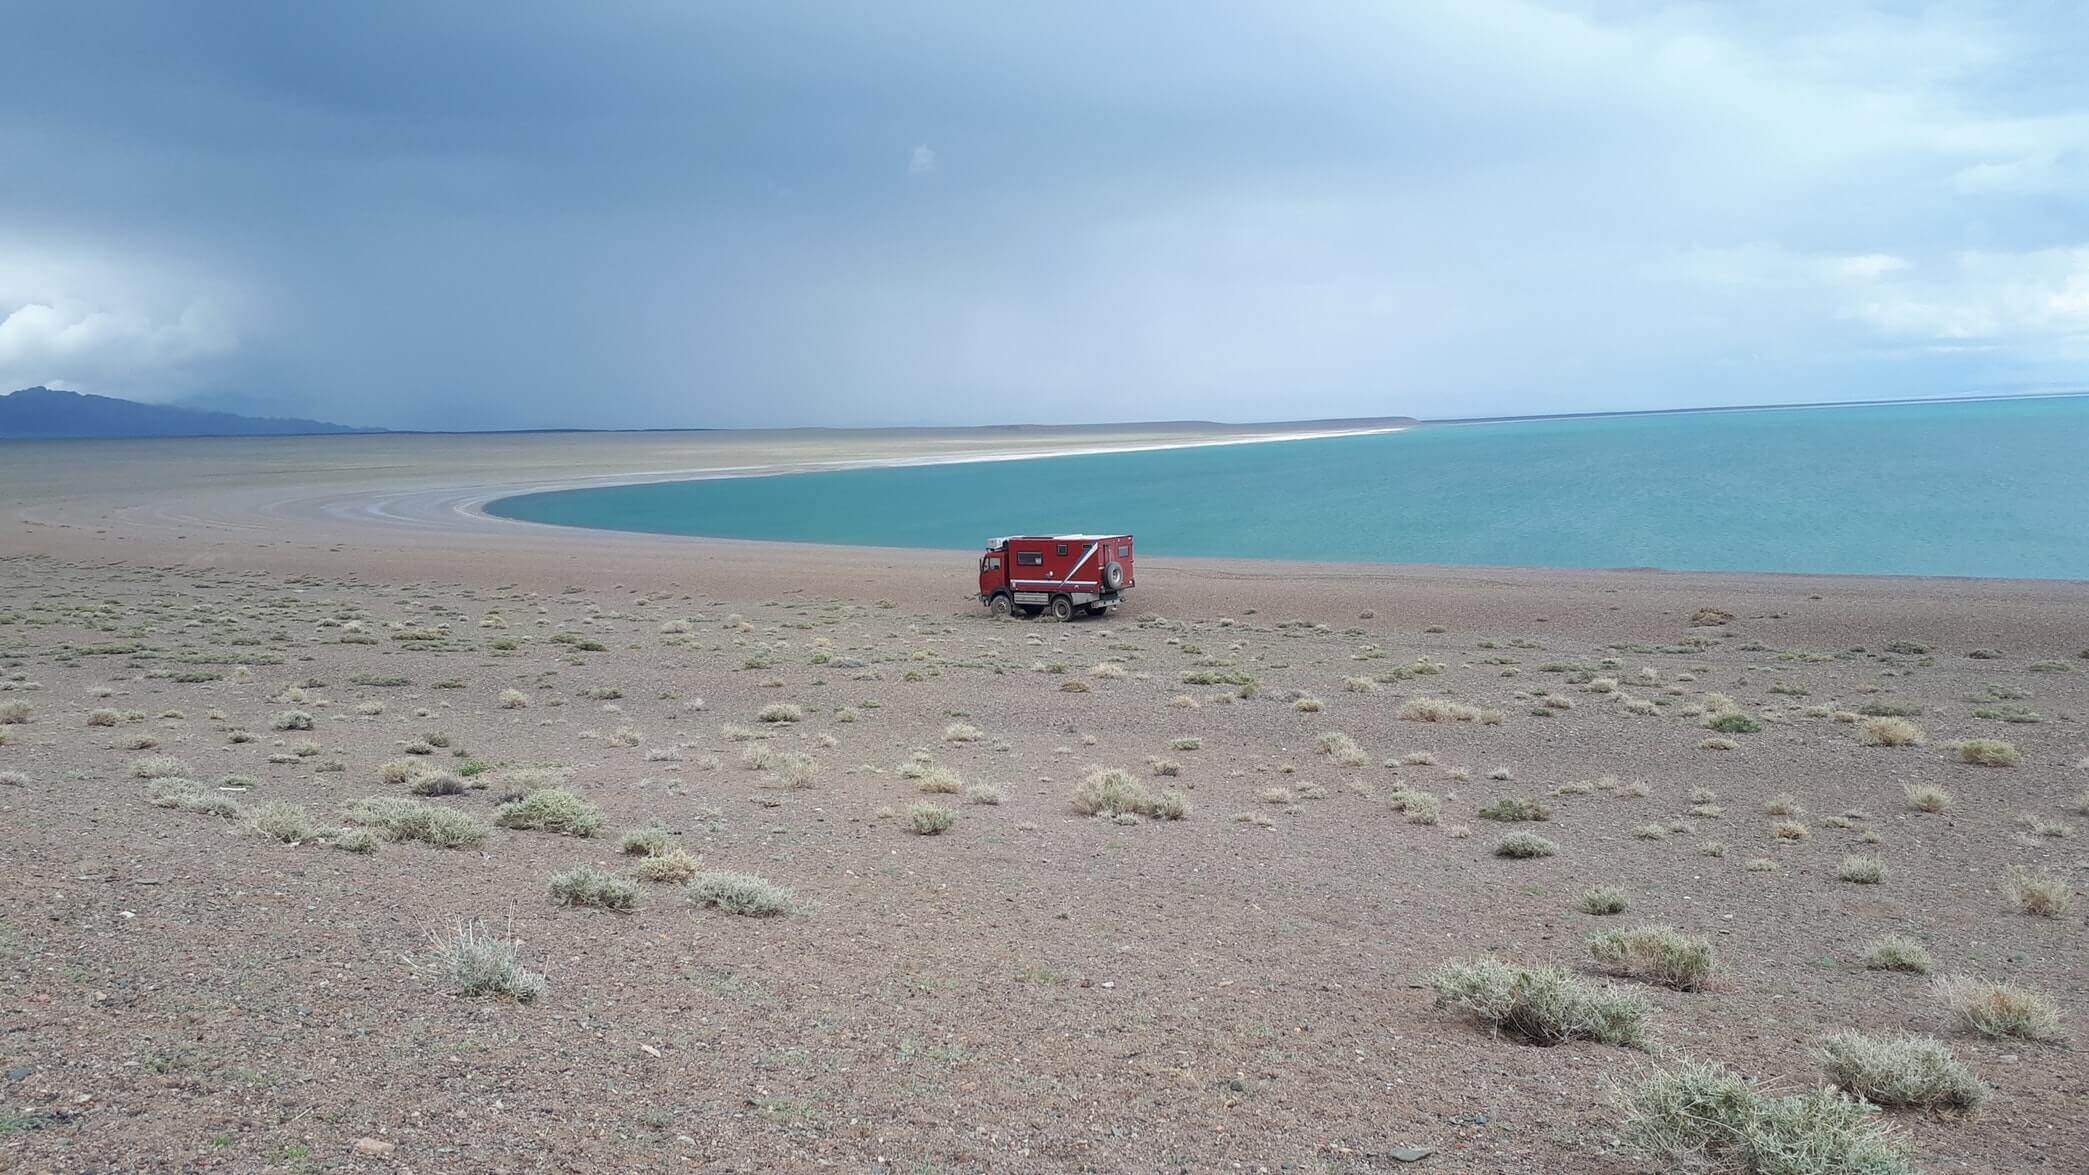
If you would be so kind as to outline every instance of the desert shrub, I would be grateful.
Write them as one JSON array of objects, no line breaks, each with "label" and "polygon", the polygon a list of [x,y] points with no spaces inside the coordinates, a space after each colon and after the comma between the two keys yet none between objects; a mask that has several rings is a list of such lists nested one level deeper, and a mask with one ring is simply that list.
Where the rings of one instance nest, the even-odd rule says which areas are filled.
[{"label": "desert shrub", "polygon": [[1918,746],[1924,742],[1925,736],[1921,729],[1913,723],[1899,717],[1874,717],[1866,720],[1858,726],[1858,737],[1865,745],[1889,747]]},{"label": "desert shrub", "polygon": [[1640,1049],[1649,1043],[1651,1007],[1643,997],[1596,986],[1560,968],[1518,966],[1483,957],[1447,961],[1429,978],[1437,1007],[1460,1012],[1516,1039],[1545,1046],[1579,1039]]},{"label": "desert shrub", "polygon": [[1514,832],[1503,837],[1497,842],[1493,851],[1496,856],[1514,859],[1525,859],[1549,857],[1558,852],[1558,846],[1550,840],[1529,832]]},{"label": "desert shrub", "polygon": [[448,771],[435,770],[416,773],[408,785],[408,793],[419,796],[439,796],[463,794],[469,787],[465,780]]},{"label": "desert shrub", "polygon": [[679,846],[644,857],[634,868],[635,875],[644,881],[680,883],[688,881],[702,869],[698,859]]},{"label": "desert shrub", "polygon": [[1929,953],[1922,944],[1909,937],[1889,934],[1880,937],[1873,942],[1864,960],[1866,969],[1904,972],[1927,975],[1933,970],[1934,963]]},{"label": "desert shrub", "polygon": [[1442,803],[1441,798],[1429,792],[1407,791],[1402,794],[1401,806],[1409,823],[1421,825],[1435,825],[1440,821]]},{"label": "desert shrub", "polygon": [[244,811],[239,804],[225,796],[206,790],[200,785],[188,779],[167,777],[157,780],[147,796],[148,802],[158,807],[228,818],[238,818]]},{"label": "desert shrub", "polygon": [[1338,765],[1346,767],[1361,767],[1370,763],[1370,756],[1345,732],[1331,731],[1320,734],[1316,740],[1320,750],[1330,756]]},{"label": "desert shrub", "polygon": [[577,794],[562,788],[545,788],[501,805],[495,813],[495,824],[512,829],[537,829],[580,837],[592,836],[603,825],[604,817],[597,807]]},{"label": "desert shrub", "polygon": [[1853,854],[1844,857],[1840,863],[1837,876],[1839,880],[1860,884],[1880,884],[1885,877],[1885,865],[1875,857]]},{"label": "desert shrub", "polygon": [[272,729],[279,731],[308,731],[314,729],[314,720],[312,715],[304,711],[292,710],[279,713],[272,723]]},{"label": "desert shrub", "polygon": [[1622,973],[1682,991],[1701,991],[1713,977],[1716,962],[1708,939],[1684,935],[1667,926],[1645,926],[1608,932],[1588,938],[1587,944],[1593,959]]},{"label": "desert shrub", "polygon": [[519,689],[510,688],[502,690],[498,696],[498,704],[504,709],[518,709],[527,708],[529,704],[529,696]]},{"label": "desert shrub", "polygon": [[811,788],[816,781],[819,771],[819,764],[811,755],[800,752],[782,752],[775,757],[771,767],[772,774],[785,787],[795,789]]},{"label": "desert shrub", "polygon": [[491,827],[468,813],[415,800],[381,796],[364,798],[352,802],[344,810],[344,818],[352,825],[375,828],[394,841],[418,841],[440,848],[471,848],[483,844],[491,834]]},{"label": "desert shrub", "polygon": [[248,826],[263,836],[286,843],[297,843],[317,839],[318,830],[307,811],[299,805],[278,801],[264,806],[250,814]]},{"label": "desert shrub", "polygon": [[1795,841],[1805,839],[1810,833],[1805,823],[1793,820],[1777,821],[1772,828],[1773,835],[1780,840]]},{"label": "desert shrub", "polygon": [[1972,739],[1958,744],[1957,757],[1961,762],[1976,765],[2000,767],[2014,767],[2019,765],[2022,757],[2014,745],[2004,740],[1988,739]]},{"label": "desert shrub", "polygon": [[951,809],[929,802],[918,802],[909,806],[907,816],[910,830],[918,835],[931,836],[941,834],[953,826],[957,818],[957,813]]},{"label": "desert shrub", "polygon": [[2039,992],[2006,982],[1985,982],[1962,975],[1933,979],[1932,991],[1958,1028],[1994,1038],[2010,1038],[2041,1042],[2057,1041],[2064,1038],[2059,1015],[2051,1000]]},{"label": "desert shrub", "polygon": [[122,717],[117,710],[103,708],[91,711],[86,720],[86,725],[90,727],[115,727]]},{"label": "desert shrub", "polygon": [[1139,779],[1119,769],[1096,767],[1091,769],[1076,787],[1071,799],[1074,810],[1083,815],[1107,814],[1113,817],[1128,814],[1146,816],[1157,819],[1183,819],[1189,811],[1186,797],[1180,792],[1169,788],[1156,797]]},{"label": "desert shrub", "polygon": [[551,901],[561,906],[588,906],[621,912],[635,909],[640,899],[640,887],[634,880],[611,873],[591,864],[581,863],[553,875],[548,884],[548,894]]},{"label": "desert shrub", "polygon": [[1482,818],[1499,822],[1542,822],[1550,819],[1551,813],[1545,806],[1536,800],[1522,797],[1502,797],[1477,810],[1477,815]]},{"label": "desert shrub", "polygon": [[28,724],[34,711],[29,703],[17,700],[0,702],[0,725],[15,725]]},{"label": "desert shrub", "polygon": [[1684,1060],[1659,1071],[1617,1096],[1626,1113],[1622,1134],[1627,1145],[1673,1171],[1716,1172],[1734,1175],[1915,1175],[1903,1145],[1876,1119],[1876,1110],[1861,1101],[1827,1088],[1780,1096],[1765,1091],[1721,1066]]},{"label": "desert shrub", "polygon": [[672,845],[671,834],[669,830],[656,824],[624,832],[619,841],[619,850],[623,855],[640,856],[655,856],[666,852]]},{"label": "desert shrub", "polygon": [[[911,777],[915,779],[917,791],[926,794],[960,794],[965,786],[961,777],[954,769],[944,766],[929,764],[912,765]],[[903,770],[902,776],[910,775],[908,771]]]},{"label": "desert shrub", "polygon": [[1588,889],[1582,896],[1579,906],[1583,912],[1593,915],[1614,915],[1624,912],[1629,906],[1628,896],[1619,888],[1606,886]]},{"label": "desert shrub", "polygon": [[1920,784],[1905,784],[1904,792],[1911,807],[1918,811],[1929,813],[1942,812],[1951,806],[1953,798],[1946,789],[1934,785]]},{"label": "desert shrub", "polygon": [[330,843],[333,848],[355,854],[368,854],[376,852],[380,843],[380,837],[368,828],[345,828],[335,832],[331,837]]},{"label": "desert shrub", "polygon": [[684,886],[692,901],[699,906],[714,907],[726,913],[745,916],[773,916],[789,912],[794,904],[791,891],[752,874],[716,870],[699,873]]},{"label": "desert shrub", "polygon": [[946,742],[975,742],[983,738],[983,732],[975,726],[960,722],[950,724],[944,729],[943,736]]},{"label": "desert shrub", "polygon": [[1760,722],[1744,713],[1730,711],[1713,715],[1705,721],[1704,727],[1724,734],[1747,733],[1758,733],[1761,729]]},{"label": "desert shrub", "polygon": [[1006,798],[999,788],[985,784],[977,784],[965,787],[962,794],[965,801],[976,804],[992,806],[1002,804]]},{"label": "desert shrub", "polygon": [[2013,909],[2023,913],[2056,918],[2065,914],[2072,904],[2072,894],[2068,884],[2064,879],[2033,872],[2022,867],[2012,867],[2002,885],[2003,892]]},{"label": "desert shrub", "polygon": [[803,709],[795,704],[785,703],[772,703],[761,708],[757,714],[757,719],[762,722],[774,724],[795,723],[802,721],[804,717]]},{"label": "desert shrub", "polygon": [[521,966],[518,944],[493,937],[481,924],[461,923],[449,931],[429,933],[430,968],[453,994],[470,997],[491,995],[508,996],[526,1004],[541,995],[545,988],[544,977]]},{"label": "desert shrub", "polygon": [[1824,1075],[1829,1083],[1879,1106],[1972,1109],[1988,1096],[1987,1087],[1970,1069],[1956,1059],[1948,1047],[1933,1038],[1909,1035],[1890,1039],[1871,1038],[1854,1032],[1840,1032],[1822,1040],[1818,1056]]},{"label": "desert shrub", "polygon": [[151,756],[132,761],[128,771],[132,777],[146,780],[186,777],[190,774],[188,766],[181,760],[167,756]]},{"label": "desert shrub", "polygon": [[1398,716],[1404,720],[1424,722],[1475,722],[1485,725],[1496,725],[1504,721],[1501,712],[1441,698],[1422,697],[1413,699],[1402,706]]}]

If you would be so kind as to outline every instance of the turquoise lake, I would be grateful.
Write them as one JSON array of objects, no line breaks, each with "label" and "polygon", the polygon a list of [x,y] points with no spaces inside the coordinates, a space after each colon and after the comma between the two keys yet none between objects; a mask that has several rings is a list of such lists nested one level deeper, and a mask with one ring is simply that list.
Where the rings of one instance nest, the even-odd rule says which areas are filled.
[{"label": "turquoise lake", "polygon": [[489,513],[539,523],[686,535],[884,546],[977,549],[991,534],[1132,531],[1145,554],[1331,561],[2089,579],[2089,396],[2038,399],[1740,411],[1427,426],[1396,434],[1141,452],[660,483],[527,494],[490,503]]}]

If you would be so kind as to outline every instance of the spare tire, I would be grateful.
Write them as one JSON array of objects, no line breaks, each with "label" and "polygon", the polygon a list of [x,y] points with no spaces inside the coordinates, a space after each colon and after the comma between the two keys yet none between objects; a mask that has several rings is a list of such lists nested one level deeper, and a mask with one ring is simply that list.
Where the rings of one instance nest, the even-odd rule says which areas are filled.
[{"label": "spare tire", "polygon": [[1111,590],[1119,590],[1124,586],[1125,574],[1123,566],[1115,561],[1111,561],[1106,564],[1103,573],[1103,580],[1106,587]]}]

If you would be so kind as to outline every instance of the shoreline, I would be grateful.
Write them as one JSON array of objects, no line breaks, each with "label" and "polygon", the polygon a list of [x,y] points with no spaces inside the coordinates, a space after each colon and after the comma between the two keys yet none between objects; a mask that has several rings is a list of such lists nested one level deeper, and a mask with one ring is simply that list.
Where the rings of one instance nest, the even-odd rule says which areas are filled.
[{"label": "shoreline", "polygon": [[[970,598],[961,550],[693,537],[529,522],[486,513],[484,503],[542,489],[691,479],[722,470],[820,471],[846,467],[1007,459],[1063,452],[1253,442],[1230,435],[1185,438],[1174,432],[1094,438],[1042,448],[1039,437],[998,438],[977,434],[838,439],[708,436],[667,441],[648,436],[400,438],[365,436],[256,441],[90,442],[19,446],[0,478],[0,552],[82,563],[235,568],[479,583],[556,582],[576,574],[658,585],[698,580],[760,593],[810,584],[864,600],[898,593]],[[1283,607],[1325,618],[1354,617],[1376,593],[1409,593],[1449,605],[1458,592],[1479,591],[1503,617],[1528,614],[1549,598],[1580,600],[1638,592],[1658,598],[1725,595],[1789,603],[1814,595],[1860,596],[1923,616],[1973,600],[2034,609],[2089,605],[2089,582],[2075,580],[1479,565],[1364,563],[1153,555],[1143,561],[1174,586],[1141,594],[1156,612],[1272,606],[1269,586],[1288,585]]]}]

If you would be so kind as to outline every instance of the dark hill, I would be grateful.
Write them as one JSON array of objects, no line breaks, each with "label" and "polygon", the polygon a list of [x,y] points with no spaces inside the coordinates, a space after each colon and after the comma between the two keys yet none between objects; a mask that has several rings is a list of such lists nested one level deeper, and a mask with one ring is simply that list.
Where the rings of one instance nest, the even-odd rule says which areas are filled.
[{"label": "dark hill", "polygon": [[117,398],[58,390],[38,386],[0,396],[0,438],[94,438],[276,436],[349,433],[375,431],[307,419],[257,417],[136,402]]}]

